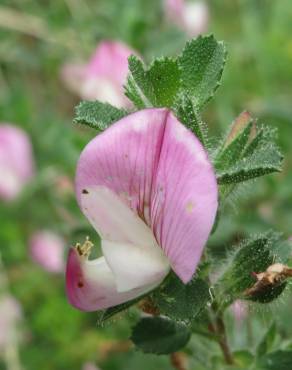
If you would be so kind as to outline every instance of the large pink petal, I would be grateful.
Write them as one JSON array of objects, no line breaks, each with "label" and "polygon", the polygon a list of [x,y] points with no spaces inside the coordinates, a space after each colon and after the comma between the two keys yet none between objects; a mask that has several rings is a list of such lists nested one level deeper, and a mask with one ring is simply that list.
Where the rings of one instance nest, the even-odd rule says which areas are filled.
[{"label": "large pink petal", "polygon": [[117,291],[115,279],[111,270],[108,266],[104,257],[89,262],[86,257],[80,256],[76,248],[71,248],[69,252],[66,275],[66,289],[69,302],[75,307],[84,311],[94,311],[103,309],[114,306],[135,298],[153,289],[153,285],[148,285],[141,288],[135,289],[125,292],[119,292]]},{"label": "large pink petal", "polygon": [[88,212],[83,205],[82,198],[86,196],[87,188],[98,186],[106,187],[115,193],[152,229],[158,243],[168,258],[174,271],[184,282],[188,282],[194,273],[213,224],[217,209],[217,186],[214,172],[206,152],[197,138],[176,119],[171,112],[165,109],[148,109],[127,116],[91,141],[82,152],[78,165],[76,177],[76,190],[79,203],[84,213],[88,216]]}]

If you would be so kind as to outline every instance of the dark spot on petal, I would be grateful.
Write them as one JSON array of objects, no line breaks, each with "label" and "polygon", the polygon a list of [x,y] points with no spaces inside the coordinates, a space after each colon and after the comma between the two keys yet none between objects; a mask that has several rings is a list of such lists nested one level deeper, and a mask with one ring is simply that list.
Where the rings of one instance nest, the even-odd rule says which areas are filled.
[{"label": "dark spot on petal", "polygon": [[85,189],[83,189],[82,192],[82,194],[89,194],[89,192]]},{"label": "dark spot on petal", "polygon": [[80,288],[82,288],[84,285],[82,281],[78,281],[77,287],[78,286]]}]

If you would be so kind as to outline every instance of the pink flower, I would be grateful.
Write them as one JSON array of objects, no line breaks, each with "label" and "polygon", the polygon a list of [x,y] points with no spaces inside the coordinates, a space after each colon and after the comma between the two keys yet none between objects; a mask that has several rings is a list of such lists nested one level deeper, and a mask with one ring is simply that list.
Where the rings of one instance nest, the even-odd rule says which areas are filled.
[{"label": "pink flower", "polygon": [[50,231],[37,231],[32,237],[30,241],[30,252],[32,259],[46,270],[46,271],[54,273],[60,273],[64,271],[64,253],[65,243],[63,239],[59,236]]},{"label": "pink flower", "polygon": [[247,317],[248,313],[248,305],[246,301],[240,300],[239,299],[235,301],[230,307],[235,319],[238,324],[241,324],[243,320]]},{"label": "pink flower", "polygon": [[203,1],[196,1],[174,0],[164,0],[165,13],[170,22],[174,23],[180,28],[184,30],[190,37],[194,37],[207,31],[209,15],[207,4]]},{"label": "pink flower", "polygon": [[62,77],[69,88],[83,99],[88,100],[98,100],[109,103],[118,107],[126,107],[130,105],[130,101],[125,96],[123,92],[123,86],[126,82],[128,71],[128,57],[135,52],[121,42],[109,41],[103,41],[98,46],[95,52],[88,63],[79,65],[73,64],[65,65],[62,71]]},{"label": "pink flower", "polygon": [[32,177],[34,173],[34,163],[32,153],[32,149],[30,141],[28,137],[24,131],[10,124],[0,124],[0,197],[7,201],[13,200],[18,196],[22,189]]},{"label": "pink flower", "polygon": [[0,350],[4,348],[6,345],[12,339],[11,337],[13,334],[15,326],[22,316],[21,312],[21,308],[17,300],[13,297],[7,294],[7,295],[0,296]]},{"label": "pink flower", "polygon": [[217,209],[217,186],[214,172],[205,150],[197,138],[179,122],[168,109],[147,109],[132,114],[120,120],[90,142],[82,153],[77,167],[76,182],[76,193],[80,208],[101,237],[101,246],[104,257],[93,260],[88,260],[91,245],[88,241],[82,246],[70,250],[67,263],[66,284],[68,299],[73,306],[86,311],[92,311],[116,305],[139,296],[158,286],[172,269],[184,283],[189,282],[195,271],[212,227]]}]

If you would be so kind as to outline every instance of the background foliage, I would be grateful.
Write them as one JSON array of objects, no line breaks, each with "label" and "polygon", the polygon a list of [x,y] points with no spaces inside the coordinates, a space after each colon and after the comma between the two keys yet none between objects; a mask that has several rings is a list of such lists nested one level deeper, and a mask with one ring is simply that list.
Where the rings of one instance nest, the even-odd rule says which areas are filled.
[{"label": "background foliage", "polygon": [[[163,19],[161,2],[155,0],[106,0],[92,1],[66,0],[62,1],[2,0],[0,7],[0,121],[13,122],[25,129],[32,139],[38,175],[16,203],[0,205],[0,245],[4,268],[9,281],[9,290],[21,303],[24,317],[21,326],[21,341],[18,349],[23,369],[80,369],[85,362],[92,361],[105,370],[170,369],[169,356],[146,355],[134,350],[126,339],[130,336],[130,328],[137,322],[137,314],[134,308],[121,319],[116,317],[102,327],[97,327],[97,313],[87,314],[76,311],[66,301],[63,276],[51,276],[33,263],[28,255],[28,241],[33,231],[42,228],[54,230],[63,236],[69,246],[89,235],[93,241],[97,238],[78,208],[72,191],[61,192],[57,180],[60,175],[73,179],[76,162],[82,147],[95,135],[95,131],[72,124],[74,106],[79,102],[63,87],[60,77],[60,68],[64,62],[74,59],[87,59],[99,40],[106,38],[120,39],[135,48],[149,64],[153,57],[163,55],[172,56],[181,51],[187,37]],[[240,112],[247,109],[262,122],[279,129],[278,143],[285,155],[284,168],[280,174],[266,177],[241,189],[226,206],[216,234],[210,240],[207,252],[219,262],[234,249],[234,245],[250,234],[273,228],[282,232],[286,240],[290,236],[292,228],[292,148],[291,144],[292,126],[291,92],[292,88],[292,4],[290,0],[273,1],[267,0],[213,0],[208,2],[210,13],[209,31],[226,41],[229,56],[219,91],[203,113],[211,132],[220,135]],[[273,352],[270,357],[259,361],[257,368],[274,369],[271,364],[285,363],[285,355],[279,351],[292,349],[291,291],[289,287],[278,301],[269,305],[253,304],[247,318],[241,322],[236,321],[230,312],[225,313],[230,344],[243,368],[247,367],[251,354],[255,354],[255,347],[261,353]],[[222,356],[216,343],[210,338],[196,333],[186,347],[190,369],[222,368]],[[0,358],[0,369],[5,369],[5,364]],[[201,329],[195,326],[194,332]]]}]

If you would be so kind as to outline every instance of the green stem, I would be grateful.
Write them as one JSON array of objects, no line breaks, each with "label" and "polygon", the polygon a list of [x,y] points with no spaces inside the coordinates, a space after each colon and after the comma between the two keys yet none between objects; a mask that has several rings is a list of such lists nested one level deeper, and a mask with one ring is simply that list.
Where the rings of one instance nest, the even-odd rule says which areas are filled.
[{"label": "green stem", "polygon": [[225,361],[228,365],[230,365],[234,364],[234,361],[231,350],[230,350],[227,339],[227,335],[222,311],[218,311],[217,308],[217,303],[214,301],[210,312],[212,321],[209,327],[209,330],[213,333],[215,333],[218,337],[218,343],[222,351]]}]

